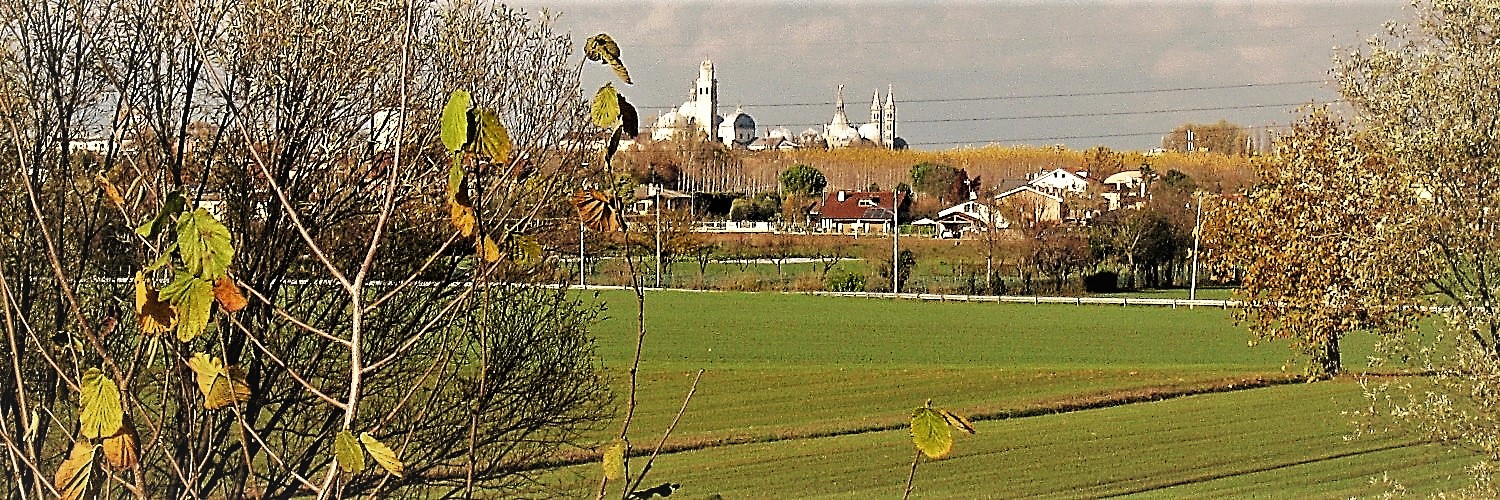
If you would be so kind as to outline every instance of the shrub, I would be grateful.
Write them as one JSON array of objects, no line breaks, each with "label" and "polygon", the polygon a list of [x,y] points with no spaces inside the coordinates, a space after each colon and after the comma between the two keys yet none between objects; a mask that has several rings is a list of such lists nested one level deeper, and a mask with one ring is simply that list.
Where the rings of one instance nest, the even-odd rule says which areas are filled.
[{"label": "shrub", "polygon": [[1084,277],[1083,282],[1086,291],[1093,293],[1109,293],[1118,291],[1118,273],[1111,271],[1101,271]]},{"label": "shrub", "polygon": [[825,286],[828,291],[837,292],[852,292],[865,291],[866,287],[866,279],[864,275],[852,274],[844,271],[840,271],[835,273],[830,273],[825,281]]}]

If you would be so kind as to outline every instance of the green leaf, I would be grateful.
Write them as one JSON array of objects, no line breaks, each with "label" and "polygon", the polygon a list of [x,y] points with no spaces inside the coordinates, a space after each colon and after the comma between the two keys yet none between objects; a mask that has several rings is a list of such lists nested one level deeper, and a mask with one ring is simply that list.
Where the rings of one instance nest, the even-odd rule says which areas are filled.
[{"label": "green leaf", "polygon": [[620,118],[620,110],[618,93],[611,84],[607,83],[597,91],[592,105],[591,114],[594,124],[602,128],[612,128]]},{"label": "green leaf", "polygon": [[604,476],[609,480],[613,481],[623,479],[625,475],[625,470],[624,459],[627,446],[623,440],[617,439],[605,448],[602,455],[602,464]]},{"label": "green leaf", "polygon": [[175,242],[169,244],[162,252],[160,255],[144,268],[144,272],[153,272],[160,269],[170,263],[171,254],[178,248]]},{"label": "green leaf", "polygon": [[360,442],[379,466],[398,478],[403,476],[404,466],[395,452],[366,432],[361,432],[358,437]]},{"label": "green leaf", "polygon": [[479,114],[479,152],[489,157],[492,163],[501,164],[507,162],[512,149],[512,144],[507,131],[494,110],[490,109],[482,109]]},{"label": "green leaf", "polygon": [[585,56],[588,60],[595,61],[610,65],[620,79],[627,84],[632,84],[628,71],[620,58],[620,48],[609,35],[601,33],[590,38],[585,45]]},{"label": "green leaf", "polygon": [[911,432],[915,446],[925,455],[933,459],[938,459],[947,455],[951,450],[953,442],[950,428],[944,417],[936,410],[929,407],[923,407],[915,410],[911,418]]},{"label": "green leaf", "polygon": [[124,417],[120,393],[114,381],[108,377],[99,368],[91,368],[82,375],[81,382],[80,409],[80,432],[85,438],[96,439],[112,436],[121,429]]},{"label": "green leaf", "polygon": [[448,172],[447,196],[450,203],[454,201],[461,188],[463,187],[464,172],[460,162],[455,159]]},{"label": "green leaf", "polygon": [[334,450],[339,469],[350,474],[361,472],[365,468],[364,457],[364,452],[357,440],[348,430],[342,430],[335,436]]},{"label": "green leaf", "polygon": [[180,341],[187,342],[198,336],[205,330],[210,318],[211,307],[214,301],[213,282],[195,277],[184,272],[178,272],[171,283],[161,290],[160,295],[176,308],[178,314],[177,335]]},{"label": "green leaf", "polygon": [[444,108],[441,118],[441,127],[440,136],[443,143],[450,153],[454,153],[462,149],[468,142],[469,133],[468,128],[468,111],[471,105],[471,95],[465,90],[453,90]]},{"label": "green leaf", "polygon": [[218,221],[206,209],[200,208],[179,218],[177,226],[177,242],[178,252],[190,274],[209,280],[213,280],[226,275],[234,253],[228,229]]},{"label": "green leaf", "polygon": [[164,200],[162,210],[151,220],[146,222],[135,230],[136,233],[149,239],[154,238],[171,218],[182,212],[186,205],[186,200],[181,192],[173,192]]}]

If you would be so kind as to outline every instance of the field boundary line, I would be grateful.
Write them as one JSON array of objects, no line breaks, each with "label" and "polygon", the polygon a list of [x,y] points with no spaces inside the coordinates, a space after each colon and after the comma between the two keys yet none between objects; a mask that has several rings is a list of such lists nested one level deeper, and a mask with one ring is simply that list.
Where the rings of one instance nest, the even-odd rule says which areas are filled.
[{"label": "field boundary line", "polygon": [[[1067,399],[1044,401],[1030,407],[971,412],[968,416],[973,421],[993,421],[1044,416],[1168,400],[1197,395],[1226,393],[1306,382],[1304,377],[1290,375],[1261,375],[1229,378],[1183,386],[1151,386],[1089,394]],[[907,429],[909,424],[904,418],[890,423],[880,423],[851,428],[837,428],[779,435],[734,434],[699,440],[670,440],[661,450],[662,455],[702,450],[721,447],[846,436]],[[534,470],[589,464],[601,459],[600,451],[580,450],[567,455],[539,461],[523,469]],[[650,450],[631,450],[631,456],[645,456]]]},{"label": "field boundary line", "polygon": [[1171,488],[1196,484],[1246,475],[1273,471],[1293,467],[1387,451],[1430,443],[1430,441],[1419,439],[1414,439],[1409,441],[1385,445],[1373,448],[1335,453],[1325,456],[1269,465],[1240,471],[1211,474],[1207,474],[1157,485],[1148,486],[1107,494],[1099,498],[1107,498],[1120,497],[1164,490]]},{"label": "field boundary line", "polygon": [[845,292],[811,291],[800,293],[823,296],[914,300],[952,302],[980,302],[1048,304],[1098,305],[1135,306],[1151,306],[1176,308],[1181,307],[1193,308],[1198,307],[1235,308],[1244,307],[1244,302],[1236,300],[1156,298],[1140,297],[1094,297],[983,295],[904,293],[899,294],[872,292]]}]

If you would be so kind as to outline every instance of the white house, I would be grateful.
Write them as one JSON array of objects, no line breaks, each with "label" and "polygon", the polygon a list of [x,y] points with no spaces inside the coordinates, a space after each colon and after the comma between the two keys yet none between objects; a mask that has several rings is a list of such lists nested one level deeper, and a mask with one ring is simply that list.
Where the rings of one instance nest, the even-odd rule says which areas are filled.
[{"label": "white house", "polygon": [[1056,196],[1077,195],[1082,195],[1088,191],[1087,171],[1072,172],[1064,168],[1057,168],[1049,171],[1043,170],[1027,176],[1028,184],[1043,192]]},{"label": "white house", "polygon": [[1116,210],[1122,207],[1137,207],[1146,199],[1147,189],[1142,172],[1138,170],[1129,170],[1116,173],[1104,179],[1103,183],[1109,190],[1102,195],[1109,202],[1108,210]]},{"label": "white house", "polygon": [[975,200],[970,200],[950,207],[939,212],[937,218],[934,222],[938,225],[938,235],[942,237],[957,237],[967,232],[982,231],[988,228],[1004,229],[1009,227],[1009,223],[1003,216],[986,204]]}]

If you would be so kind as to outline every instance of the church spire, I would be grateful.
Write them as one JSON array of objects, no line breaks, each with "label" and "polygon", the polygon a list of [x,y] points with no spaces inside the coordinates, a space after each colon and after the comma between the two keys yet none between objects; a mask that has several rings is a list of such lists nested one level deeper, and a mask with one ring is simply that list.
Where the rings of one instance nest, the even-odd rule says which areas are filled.
[{"label": "church spire", "polygon": [[893,95],[893,85],[888,84],[888,88],[885,103],[881,110],[880,125],[881,142],[885,147],[894,148],[897,135],[897,125],[896,108]]}]

